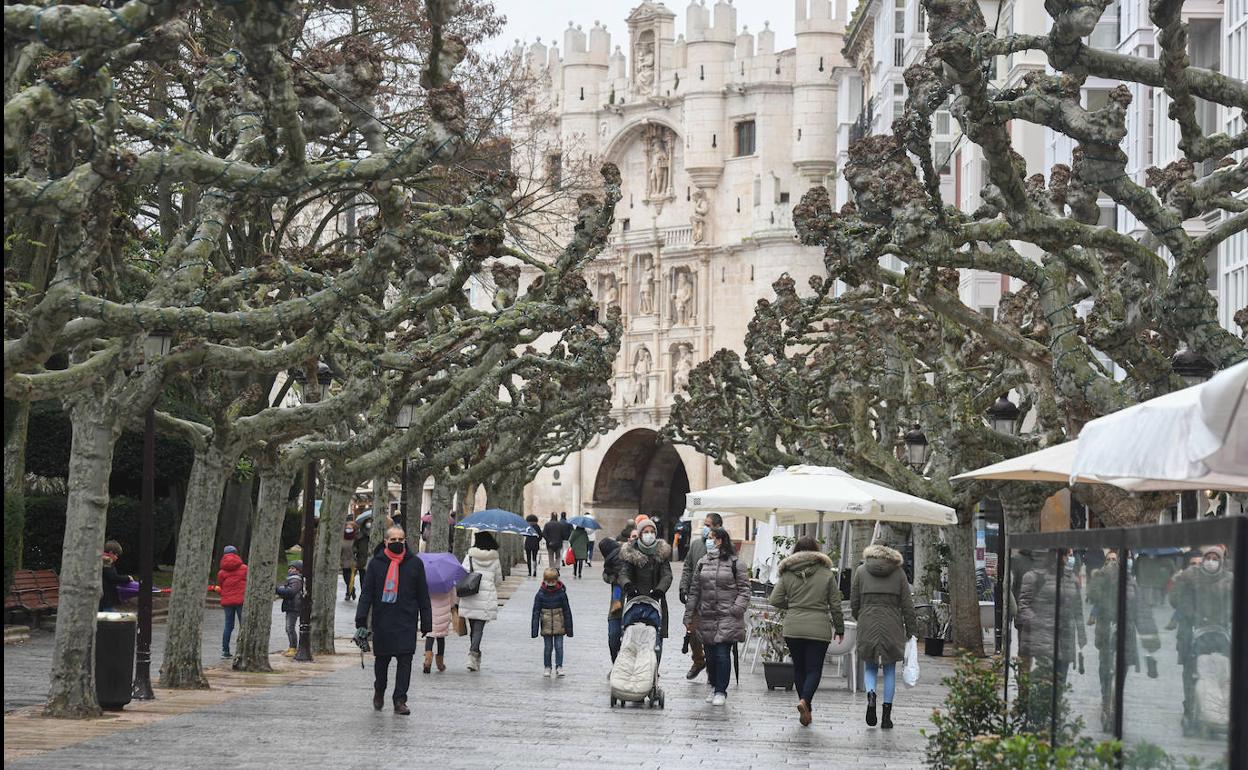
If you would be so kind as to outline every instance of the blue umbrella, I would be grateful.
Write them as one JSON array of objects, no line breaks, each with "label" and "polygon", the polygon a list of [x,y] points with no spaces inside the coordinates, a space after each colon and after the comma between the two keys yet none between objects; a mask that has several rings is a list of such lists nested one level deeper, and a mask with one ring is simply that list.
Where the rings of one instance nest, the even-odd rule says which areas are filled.
[{"label": "blue umbrella", "polygon": [[596,530],[601,529],[601,525],[593,518],[586,516],[577,516],[567,520],[575,527],[582,527],[591,530]]},{"label": "blue umbrella", "polygon": [[456,528],[502,533],[529,534],[533,531],[531,525],[520,516],[514,513],[500,509],[487,509],[473,513],[458,523]]},{"label": "blue umbrella", "polygon": [[453,554],[442,552],[427,552],[418,554],[425,567],[426,582],[431,593],[446,593],[451,591],[462,578],[468,574]]}]

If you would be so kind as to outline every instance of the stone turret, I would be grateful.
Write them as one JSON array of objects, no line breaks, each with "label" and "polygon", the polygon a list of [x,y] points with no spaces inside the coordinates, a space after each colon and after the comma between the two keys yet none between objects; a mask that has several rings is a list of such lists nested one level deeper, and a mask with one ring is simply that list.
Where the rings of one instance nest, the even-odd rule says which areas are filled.
[{"label": "stone turret", "polygon": [[[716,24],[711,23],[711,10],[701,1],[690,3],[687,12],[686,72],[687,84],[680,89],[685,92],[684,110],[685,166],[694,184],[702,188],[716,187],[723,171],[724,149],[728,142],[722,91],[735,50],[735,10],[721,0],[715,7]],[[724,35],[720,28],[729,22],[730,9],[733,15],[731,28]]]},{"label": "stone turret", "polygon": [[836,155],[836,123],[827,117],[836,113],[837,94],[835,81],[831,78],[834,68],[843,65],[841,51],[845,20],[834,18],[833,5],[829,0],[795,0],[796,72],[793,95],[794,146],[793,163],[810,185],[821,184],[827,174],[834,170]]},{"label": "stone turret", "polygon": [[565,146],[581,148],[589,152],[596,152],[598,137],[595,114],[608,97],[606,92],[609,66],[610,35],[596,20],[588,36],[581,27],[570,22],[564,33],[564,56],[562,64],[562,76],[564,97],[562,131]]}]

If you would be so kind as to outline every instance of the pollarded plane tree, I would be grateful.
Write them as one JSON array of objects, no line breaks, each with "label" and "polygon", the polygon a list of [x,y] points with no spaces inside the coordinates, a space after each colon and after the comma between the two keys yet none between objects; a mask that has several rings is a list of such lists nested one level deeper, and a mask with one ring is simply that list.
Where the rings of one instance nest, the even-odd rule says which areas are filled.
[{"label": "pollarded plane tree", "polygon": [[[744,356],[722,349],[692,372],[688,398],[678,396],[666,433],[674,441],[686,443],[715,458],[728,475],[741,481],[761,477],[776,465],[810,464],[828,465],[958,509],[960,524],[945,536],[953,548],[973,548],[972,522],[977,490],[951,485],[947,478],[990,451],[1010,452],[1013,439],[995,434],[982,417],[998,394],[1026,381],[1025,371],[1008,358],[997,356],[974,331],[945,319],[914,301],[906,290],[871,282],[835,297],[830,296],[831,283],[813,276],[811,296],[799,297],[793,279],[783,276],[773,284],[775,301],[760,300],[746,335]],[[981,650],[973,568],[952,562],[949,575],[960,646]],[[923,425],[932,450],[923,466],[912,466],[906,458],[903,435],[915,423]],[[942,291],[956,291],[957,273],[944,270]]]},{"label": "pollarded plane tree", "polygon": [[[337,88],[315,105],[323,119],[327,105],[366,139],[367,153],[353,159],[322,152],[318,132],[335,130],[332,121],[304,119],[311,106],[296,95],[289,40],[295,5],[210,9],[211,21],[230,31],[237,47],[209,57],[189,43],[191,4],[133,2],[111,10],[82,6],[5,6],[6,36],[6,262],[18,289],[6,296],[5,388],[9,399],[62,398],[74,423],[64,569],[49,713],[74,717],[96,713],[90,669],[95,604],[99,590],[98,562],[113,442],[122,425],[134,421],[158,395],[165,379],[187,371],[276,372],[317,356],[317,347],[344,308],[376,289],[398,253],[427,223],[407,216],[400,181],[418,176],[453,153],[460,130],[462,100],[449,78],[463,47],[435,30],[423,79],[429,94],[429,121],[419,136],[389,145],[367,106],[376,82],[363,55],[336,63],[319,77],[337,80]],[[376,199],[378,231],[375,245],[341,264],[313,267],[288,260],[272,218],[301,197],[351,188],[366,191]],[[170,70],[168,81],[182,86],[183,115],[154,118],[152,104],[133,102],[126,76],[149,67]],[[172,331],[179,343],[172,354],[139,373],[141,339],[154,328]],[[212,447],[218,425],[209,433],[161,415],[159,426]],[[257,399],[223,393],[215,413],[247,412]],[[431,19],[446,15],[441,3],[429,4]],[[160,224],[160,237],[144,235],[153,220]],[[293,414],[266,418],[288,423],[300,418]]]}]

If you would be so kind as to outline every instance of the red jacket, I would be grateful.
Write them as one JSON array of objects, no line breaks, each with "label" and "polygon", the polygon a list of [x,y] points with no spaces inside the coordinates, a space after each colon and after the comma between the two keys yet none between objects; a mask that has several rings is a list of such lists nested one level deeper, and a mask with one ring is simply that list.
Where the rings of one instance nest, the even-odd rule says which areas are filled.
[{"label": "red jacket", "polygon": [[241,606],[244,602],[246,582],[248,568],[237,554],[229,553],[222,557],[217,580],[220,592],[220,606]]}]

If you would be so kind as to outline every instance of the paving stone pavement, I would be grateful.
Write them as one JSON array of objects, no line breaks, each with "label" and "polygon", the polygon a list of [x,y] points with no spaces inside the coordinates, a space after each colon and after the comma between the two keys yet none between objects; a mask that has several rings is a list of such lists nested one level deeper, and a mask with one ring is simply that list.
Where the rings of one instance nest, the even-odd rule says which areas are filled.
[{"label": "paving stone pavement", "polygon": [[[425,676],[415,667],[408,718],[371,710],[371,657],[363,670],[356,666],[163,720],[159,723],[7,764],[15,768],[166,768],[172,760],[191,766],[266,768],[301,764],[312,767],[373,768],[435,763],[439,768],[679,768],[708,766],[742,768],[921,768],[925,741],[918,732],[944,694],[938,679],[950,669],[947,661],[926,660],[923,681],[914,689],[899,688],[895,712],[896,730],[884,731],[863,725],[864,695],[851,695],[830,665],[815,703],[815,725],[805,729],[798,725],[793,692],[766,691],[761,671],[751,674],[746,660],[739,683],[730,688],[727,708],[705,704],[706,684],[685,681],[688,659],[679,652],[680,638],[669,639],[662,670],[666,710],[608,707],[606,628],[607,590],[596,563],[581,580],[568,579],[577,635],[566,641],[565,679],[542,678],[542,640],[529,638],[531,603],[537,580],[527,580],[484,631],[482,672],[465,670],[466,638],[448,639],[448,671]],[[353,604],[339,601],[338,628],[349,629]],[[10,656],[5,650],[5,707],[10,699]]]}]

